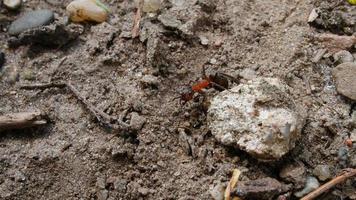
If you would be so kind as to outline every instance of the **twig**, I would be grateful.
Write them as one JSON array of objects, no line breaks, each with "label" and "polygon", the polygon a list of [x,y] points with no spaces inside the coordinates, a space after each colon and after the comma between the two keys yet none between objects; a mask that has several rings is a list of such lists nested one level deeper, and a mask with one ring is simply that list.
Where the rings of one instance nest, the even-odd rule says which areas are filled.
[{"label": "twig", "polygon": [[142,15],[142,11],[141,11],[143,4],[143,0],[139,0],[137,5],[137,9],[136,13],[134,17],[134,22],[132,32],[132,38],[135,38],[139,36],[140,23]]},{"label": "twig", "polygon": [[8,114],[1,116],[0,117],[0,131],[2,130],[19,129],[37,126],[46,124],[48,122],[44,119],[44,115],[39,111],[36,111],[32,112],[25,112]]},{"label": "twig", "polygon": [[25,85],[21,85],[20,88],[20,89],[29,90],[33,90],[38,89],[42,90],[55,87],[56,88],[63,88],[67,86],[66,83],[58,82],[53,82],[49,83],[41,84]]},{"label": "twig", "polygon": [[95,118],[102,124],[113,129],[118,130],[130,130],[130,125],[126,123],[121,120],[119,120],[115,117],[109,115],[102,111],[97,108],[82,96],[78,90],[69,82],[68,83],[62,82],[58,82],[60,83],[47,83],[43,84],[25,85],[20,86],[20,89],[32,90],[37,89],[41,89],[41,90],[55,87],[56,88],[62,88],[67,87],[79,101],[81,101]]},{"label": "twig", "polygon": [[[237,169],[234,169],[233,172],[233,174],[230,181],[227,186],[224,194],[224,200],[230,200],[231,192],[231,191],[236,185],[238,181],[238,179],[241,173],[241,171]],[[240,198],[236,197],[234,197],[233,200],[240,200]]]},{"label": "twig", "polygon": [[341,183],[350,178],[354,176],[356,176],[356,169],[345,169],[345,172],[344,172],[340,175],[336,177],[330,181],[321,186],[317,189],[301,199],[302,200],[311,200],[317,197],[326,191],[330,189],[336,185]]}]

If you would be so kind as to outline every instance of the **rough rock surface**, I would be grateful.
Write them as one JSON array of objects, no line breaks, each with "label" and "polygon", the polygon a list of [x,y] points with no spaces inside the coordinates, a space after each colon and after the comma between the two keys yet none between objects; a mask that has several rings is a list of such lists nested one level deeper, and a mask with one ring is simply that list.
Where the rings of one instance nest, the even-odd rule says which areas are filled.
[{"label": "rough rock surface", "polygon": [[282,183],[281,183],[275,179],[271,178],[267,177],[269,178],[264,178],[256,180],[239,182],[237,184],[235,194],[240,197],[247,200],[251,199],[267,200],[272,199],[280,194],[281,194],[289,190],[289,186]]},{"label": "rough rock surface", "polygon": [[302,113],[289,94],[289,89],[280,80],[273,78],[259,78],[235,87],[230,90],[222,92],[214,98],[208,111],[208,121],[209,127],[217,140],[226,145],[232,145],[244,150],[255,157],[261,160],[274,160],[280,158],[293,148],[303,126],[303,121]]},{"label": "rough rock surface", "polygon": [[356,84],[356,78],[355,80],[356,72],[356,63],[355,63],[347,62],[349,63],[344,63],[337,66],[333,71],[333,75],[335,82],[336,88],[339,93],[353,100],[356,100],[356,90],[355,92]]}]

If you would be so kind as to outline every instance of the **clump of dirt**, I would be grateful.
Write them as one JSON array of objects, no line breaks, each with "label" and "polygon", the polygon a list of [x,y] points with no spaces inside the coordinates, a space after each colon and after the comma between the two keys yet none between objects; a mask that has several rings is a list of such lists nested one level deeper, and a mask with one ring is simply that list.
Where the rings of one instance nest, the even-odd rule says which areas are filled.
[{"label": "clump of dirt", "polygon": [[[322,32],[349,34],[353,27],[354,22],[340,28],[327,24],[320,29],[309,26],[306,19],[314,8],[326,5],[343,15],[352,16],[354,8],[345,1],[337,5],[332,1],[266,0],[262,1],[234,0],[165,1],[160,11],[154,15],[144,14],[141,21],[140,38],[131,39],[131,33],[137,4],[133,1],[102,1],[111,8],[111,14],[107,23],[97,24],[86,23],[68,25],[82,28],[73,38],[47,32],[35,33],[25,37],[23,45],[12,49],[6,48],[10,37],[6,31],[10,23],[26,11],[37,9],[49,9],[55,12],[56,19],[67,17],[65,8],[71,0],[57,2],[32,0],[24,2],[20,10],[13,12],[0,7],[0,43],[6,56],[5,66],[13,68],[11,76],[16,78],[10,80],[7,73],[1,73],[0,96],[0,114],[40,110],[48,115],[50,124],[36,128],[0,132],[0,199],[207,199],[222,195],[220,188],[226,187],[233,169],[238,168],[242,173],[240,181],[251,182],[269,177],[281,184],[291,183],[283,197],[295,199],[294,193],[303,188],[307,176],[315,176],[312,171],[319,165],[329,165],[333,176],[347,168],[356,168],[355,144],[347,146],[344,141],[349,139],[355,124],[354,102],[338,94],[331,73],[334,66],[332,55],[323,54],[317,62],[310,61],[322,47],[311,42],[313,37]],[[208,87],[203,94],[196,93],[192,100],[180,105],[180,92],[202,78],[202,64],[207,67],[206,74],[221,72],[234,77],[246,77],[240,81],[245,83],[249,77],[272,77],[282,79],[291,89],[291,98],[299,105],[303,105],[307,110],[307,118],[300,138],[291,151],[280,159],[271,163],[261,162],[241,150],[225,146],[215,139],[208,128],[206,116],[211,99],[220,92]],[[43,90],[21,90],[18,85],[61,81],[68,82],[74,85],[84,99],[101,111],[135,127],[135,133],[123,134],[118,130],[103,126],[91,113],[67,88],[50,88]],[[355,183],[351,180],[322,195],[319,199],[355,199]],[[303,167],[302,177],[291,182],[278,175],[288,165]],[[44,48],[38,35],[53,39],[60,36],[60,44]],[[348,50],[355,53],[354,48]]]}]

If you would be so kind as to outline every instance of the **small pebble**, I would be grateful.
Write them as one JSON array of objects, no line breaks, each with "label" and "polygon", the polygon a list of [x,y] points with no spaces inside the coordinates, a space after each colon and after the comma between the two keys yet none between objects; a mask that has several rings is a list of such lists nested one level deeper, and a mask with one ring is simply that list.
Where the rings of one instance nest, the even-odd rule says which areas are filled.
[{"label": "small pebble", "polygon": [[215,58],[213,58],[209,60],[209,63],[214,65],[215,63],[216,65],[217,61]]},{"label": "small pebble", "polygon": [[17,35],[27,30],[38,27],[50,24],[54,19],[54,14],[52,11],[48,10],[35,10],[37,11],[33,11],[26,13],[21,17],[13,22],[12,23],[9,28],[8,33],[11,35]]},{"label": "small pebble", "polygon": [[353,56],[350,52],[345,50],[342,50],[338,52],[333,55],[334,61],[338,64],[340,64],[348,62],[352,62],[354,61],[354,57]]},{"label": "small pebble", "polygon": [[18,68],[17,67],[13,65],[8,65],[10,66],[7,66],[2,70],[0,74],[0,78],[6,83],[11,84],[13,84],[18,80],[19,76]]},{"label": "small pebble", "polygon": [[32,70],[28,69],[24,69],[22,73],[21,77],[23,77],[23,79],[28,80],[35,80],[36,76],[35,78],[35,74]]},{"label": "small pebble", "polygon": [[74,0],[68,5],[66,9],[70,16],[70,19],[74,22],[76,22],[91,21],[100,23],[106,21],[108,17],[109,11],[108,7],[107,7],[102,3],[98,0]]},{"label": "small pebble", "polygon": [[200,42],[201,44],[205,46],[209,45],[209,39],[207,37],[203,36],[199,36]]},{"label": "small pebble", "polygon": [[224,189],[225,189],[223,184],[221,183],[216,184],[215,186],[211,186],[210,190],[209,191],[210,194],[213,200],[223,200],[224,198]]},{"label": "small pebble", "polygon": [[158,20],[166,27],[172,29],[176,29],[182,25],[182,22],[179,20],[173,15],[169,13],[164,13],[166,14],[162,14],[158,16]]},{"label": "small pebble", "polygon": [[151,87],[155,88],[159,85],[159,81],[157,77],[152,75],[146,75],[142,77],[140,81],[143,88],[146,88]]},{"label": "small pebble", "polygon": [[4,0],[3,3],[5,6],[7,8],[11,10],[15,10],[21,7],[22,1],[23,0]]},{"label": "small pebble", "polygon": [[222,45],[224,41],[223,40],[223,38],[219,37],[218,36],[214,42],[214,46],[217,47],[223,46]]},{"label": "small pebble", "polygon": [[251,80],[256,78],[257,77],[256,72],[255,70],[248,68],[244,69],[240,74],[240,76],[246,80]]},{"label": "small pebble", "polygon": [[306,170],[304,165],[299,163],[292,163],[294,164],[289,164],[283,167],[280,172],[279,175],[283,180],[287,182],[291,182],[298,186],[303,186],[306,180]]},{"label": "small pebble", "polygon": [[308,194],[316,189],[320,186],[320,184],[316,178],[314,177],[307,177],[306,185],[305,186],[303,190],[295,193],[294,195],[299,198],[300,198]]},{"label": "small pebble", "polygon": [[332,72],[335,82],[337,92],[353,100],[356,100],[356,78],[355,80],[356,74],[356,63],[347,62],[339,65],[335,68],[334,68]]},{"label": "small pebble", "polygon": [[144,0],[143,7],[143,12],[149,13],[153,13],[158,11],[161,7],[161,0]]},{"label": "small pebble", "polygon": [[318,14],[316,9],[314,8],[311,12],[308,18],[308,23],[310,23],[314,21],[318,18],[319,14]]},{"label": "small pebble", "polygon": [[329,165],[317,165],[313,171],[313,174],[317,176],[320,181],[324,181],[330,179],[332,177]]},{"label": "small pebble", "polygon": [[348,148],[346,147],[341,147],[340,149],[339,147],[338,154],[338,159],[340,163],[340,164],[345,165],[346,165],[347,162],[349,157],[348,152]]},{"label": "small pebble", "polygon": [[352,131],[354,132],[351,132],[350,138],[352,142],[356,142],[356,130]]},{"label": "small pebble", "polygon": [[123,193],[125,192],[127,188],[126,189],[128,182],[128,181],[124,179],[120,179],[118,178],[114,183],[114,189],[119,192]]},{"label": "small pebble", "polygon": [[139,113],[133,112],[132,111],[131,116],[130,127],[134,130],[141,130],[146,121],[146,119],[138,114]]},{"label": "small pebble", "polygon": [[106,186],[105,182],[105,178],[103,177],[97,177],[97,179],[96,186],[101,189],[105,189],[105,184]]},{"label": "small pebble", "polygon": [[24,182],[26,179],[25,175],[21,172],[20,171],[16,171],[14,175],[14,178],[16,182]]},{"label": "small pebble", "polygon": [[108,194],[108,190],[104,189],[97,192],[97,199],[100,200],[107,200],[109,192]]},{"label": "small pebble", "polygon": [[138,193],[142,195],[143,196],[147,196],[149,193],[150,192],[149,189],[143,187],[139,187],[141,188],[138,188]]}]

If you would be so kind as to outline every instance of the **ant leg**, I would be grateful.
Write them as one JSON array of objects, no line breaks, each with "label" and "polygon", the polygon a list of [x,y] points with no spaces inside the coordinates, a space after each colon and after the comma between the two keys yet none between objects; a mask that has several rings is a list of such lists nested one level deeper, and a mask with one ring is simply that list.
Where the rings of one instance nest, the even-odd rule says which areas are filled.
[{"label": "ant leg", "polygon": [[227,90],[229,89],[225,87],[220,85],[221,84],[219,84],[212,82],[211,81],[211,85],[216,87],[222,90]]},{"label": "ant leg", "polygon": [[205,65],[206,64],[203,64],[202,67],[202,75],[203,79],[206,79],[207,81],[208,77],[206,74]]},{"label": "ant leg", "polygon": [[237,93],[235,92],[234,92],[227,88],[216,83],[212,82],[211,84],[216,87],[222,90],[224,90],[228,91],[232,93]]},{"label": "ant leg", "polygon": [[240,84],[240,79],[241,77],[240,76],[237,78],[227,74],[219,72],[216,73],[219,75],[220,75],[224,76],[229,79],[233,82],[238,83],[236,84]]}]

